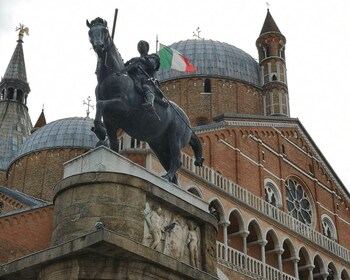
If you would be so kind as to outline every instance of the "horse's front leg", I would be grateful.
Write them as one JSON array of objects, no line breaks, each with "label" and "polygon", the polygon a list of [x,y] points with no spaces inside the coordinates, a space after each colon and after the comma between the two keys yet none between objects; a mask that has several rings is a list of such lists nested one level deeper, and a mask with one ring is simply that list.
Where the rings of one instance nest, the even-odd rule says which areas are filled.
[{"label": "horse's front leg", "polygon": [[181,160],[181,148],[179,142],[175,139],[177,138],[170,138],[169,145],[169,149],[170,155],[168,165],[167,173],[163,176],[162,177],[175,184],[178,185],[178,181],[176,172],[181,166],[182,165]]},{"label": "horse's front leg", "polygon": [[101,100],[98,100],[96,103],[96,112],[94,122],[94,126],[92,129],[92,130],[96,135],[100,141],[104,141],[106,137],[106,130],[103,125],[102,120],[102,116],[104,111],[105,105],[105,101]]},{"label": "horse's front leg", "polygon": [[111,119],[108,118],[104,119],[105,128],[106,128],[109,141],[109,143],[110,149],[111,149],[116,152],[119,152],[119,142],[117,136],[117,132],[118,128],[117,124]]},{"label": "horse's front leg", "polygon": [[162,177],[175,184],[178,185],[177,173],[176,173],[179,168],[180,168],[182,164],[180,158],[180,154],[178,157],[172,158],[170,164],[170,168],[165,175],[162,176]]}]

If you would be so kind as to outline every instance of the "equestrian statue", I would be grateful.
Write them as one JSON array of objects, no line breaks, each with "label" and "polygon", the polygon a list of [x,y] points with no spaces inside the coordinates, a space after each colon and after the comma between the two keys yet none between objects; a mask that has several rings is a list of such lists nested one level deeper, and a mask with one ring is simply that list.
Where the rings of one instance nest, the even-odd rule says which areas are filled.
[{"label": "equestrian statue", "polygon": [[190,127],[189,119],[181,108],[173,102],[166,99],[160,90],[154,76],[159,67],[159,54],[148,55],[149,46],[147,42],[141,40],[137,46],[141,57],[132,59],[125,64],[109,33],[106,20],[98,17],[92,21],[86,21],[89,31],[89,39],[98,58],[96,72],[98,83],[95,90],[96,98],[96,112],[93,130],[99,139],[98,145],[106,142],[107,135],[110,148],[118,153],[117,129],[121,129],[133,138],[147,142],[160,161],[167,173],[162,177],[173,183],[178,184],[176,172],[181,167],[181,149],[189,144],[195,153],[195,166],[202,166],[203,160],[201,142]]}]

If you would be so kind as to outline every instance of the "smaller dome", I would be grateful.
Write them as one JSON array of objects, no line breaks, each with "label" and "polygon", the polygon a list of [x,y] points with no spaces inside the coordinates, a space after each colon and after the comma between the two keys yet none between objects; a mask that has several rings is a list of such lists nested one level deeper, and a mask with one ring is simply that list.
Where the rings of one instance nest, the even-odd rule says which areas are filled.
[{"label": "smaller dome", "polygon": [[16,158],[18,158],[26,154],[37,151],[52,148],[84,148],[89,149],[94,148],[98,140],[95,134],[91,131],[91,127],[93,127],[93,119],[77,117],[70,118],[67,118],[54,121],[37,130],[31,135],[27,139],[19,151]]}]

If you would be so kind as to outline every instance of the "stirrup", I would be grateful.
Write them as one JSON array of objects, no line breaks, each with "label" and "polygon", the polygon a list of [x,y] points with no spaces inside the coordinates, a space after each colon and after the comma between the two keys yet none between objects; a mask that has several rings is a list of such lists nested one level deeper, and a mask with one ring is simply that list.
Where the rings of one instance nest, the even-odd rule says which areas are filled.
[{"label": "stirrup", "polygon": [[154,111],[154,107],[153,104],[146,102],[142,104],[143,108],[147,111]]}]

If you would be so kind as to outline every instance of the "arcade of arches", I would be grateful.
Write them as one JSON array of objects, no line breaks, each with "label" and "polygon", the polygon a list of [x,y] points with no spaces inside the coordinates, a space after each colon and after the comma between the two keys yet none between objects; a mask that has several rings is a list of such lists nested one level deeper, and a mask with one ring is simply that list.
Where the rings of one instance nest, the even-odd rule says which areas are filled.
[{"label": "arcade of arches", "polygon": [[[263,271],[269,271],[269,269],[283,273],[285,279],[303,279],[310,280],[314,279],[333,280],[350,280],[349,274],[345,267],[336,267],[333,261],[326,256],[316,252],[312,252],[301,243],[296,244],[286,233],[278,229],[272,228],[271,223],[267,223],[259,219],[258,216],[235,207],[231,209],[225,209],[219,198],[213,198],[209,203],[209,212],[218,219],[219,231],[217,237],[217,242],[218,256],[222,258],[219,262],[232,262],[237,264],[250,270],[259,270],[259,264],[268,268]],[[197,196],[203,198],[202,192],[198,186],[189,186],[187,190]],[[278,279],[269,277],[272,275],[266,275],[267,279]]]}]

